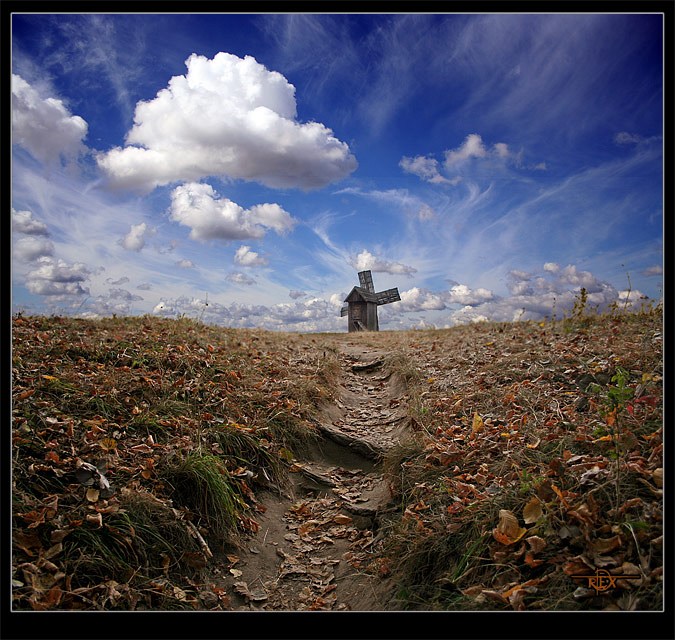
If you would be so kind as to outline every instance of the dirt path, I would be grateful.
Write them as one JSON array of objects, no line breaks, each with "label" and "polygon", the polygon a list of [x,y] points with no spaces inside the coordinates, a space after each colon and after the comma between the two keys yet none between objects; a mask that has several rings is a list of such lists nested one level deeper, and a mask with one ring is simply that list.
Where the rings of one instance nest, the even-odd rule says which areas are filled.
[{"label": "dirt path", "polygon": [[341,365],[341,393],[334,405],[326,408],[318,426],[322,439],[291,464],[291,484],[284,493],[259,495],[261,511],[257,516],[259,530],[244,547],[220,559],[220,576],[227,593],[234,593],[231,604],[233,609],[274,610],[379,610],[386,609],[378,579],[372,577],[371,554],[377,546],[379,521],[391,507],[389,490],[378,467],[379,455],[396,443],[405,429],[405,386],[387,370],[383,352],[364,346],[357,340],[335,339]]}]

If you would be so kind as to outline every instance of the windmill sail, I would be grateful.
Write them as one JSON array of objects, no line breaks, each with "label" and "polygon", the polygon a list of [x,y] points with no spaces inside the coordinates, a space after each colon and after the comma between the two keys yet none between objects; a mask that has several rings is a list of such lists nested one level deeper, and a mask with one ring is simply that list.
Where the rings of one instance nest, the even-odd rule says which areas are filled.
[{"label": "windmill sail", "polygon": [[373,281],[371,271],[367,270],[358,273],[359,281],[362,288],[371,293],[375,293]]},{"label": "windmill sail", "polygon": [[387,304],[401,300],[399,292],[397,288],[393,288],[377,293],[376,295],[377,299],[376,304],[380,305]]}]

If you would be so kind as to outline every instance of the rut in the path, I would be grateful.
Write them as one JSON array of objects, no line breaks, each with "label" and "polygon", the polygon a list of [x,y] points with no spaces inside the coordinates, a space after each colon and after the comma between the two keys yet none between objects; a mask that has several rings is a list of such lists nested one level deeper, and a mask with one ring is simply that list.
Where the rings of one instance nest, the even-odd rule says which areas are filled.
[{"label": "rut in the path", "polygon": [[342,393],[336,404],[332,419],[327,419],[318,427],[324,438],[313,453],[291,464],[292,487],[286,495],[264,498],[258,518],[260,528],[245,549],[226,555],[221,570],[227,590],[233,594],[233,608],[267,610],[375,610],[385,608],[378,596],[371,573],[371,553],[377,545],[379,517],[387,510],[390,496],[377,462],[382,454],[396,443],[402,432],[405,415],[404,407],[400,406],[382,355],[357,346],[341,343]]}]

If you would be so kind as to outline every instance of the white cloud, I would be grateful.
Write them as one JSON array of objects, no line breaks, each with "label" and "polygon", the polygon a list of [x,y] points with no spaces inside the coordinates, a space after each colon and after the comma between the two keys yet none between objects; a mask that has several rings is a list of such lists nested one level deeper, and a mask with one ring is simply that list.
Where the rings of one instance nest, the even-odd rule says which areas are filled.
[{"label": "white cloud", "polygon": [[469,306],[483,303],[494,298],[494,294],[490,291],[484,288],[478,288],[472,291],[467,285],[459,284],[454,284],[445,296],[447,305],[454,304],[460,304]]},{"label": "white cloud", "polygon": [[462,145],[457,150],[447,150],[445,153],[445,165],[448,167],[458,164],[470,158],[475,157],[482,158],[487,156],[488,152],[483,143],[481,136],[477,134],[469,134]]},{"label": "white cloud", "polygon": [[300,123],[296,119],[295,88],[280,73],[268,70],[249,55],[243,59],[221,51],[212,60],[194,53],[186,60],[187,72],[185,76],[174,76],[153,100],[139,102],[136,107],[134,125],[127,135],[125,148],[115,148],[97,158],[99,164],[107,174],[113,188],[149,191],[158,185],[219,175],[258,182],[269,187],[315,189],[344,178],[356,169],[357,163],[346,144],[335,138],[331,130],[317,122]]},{"label": "white cloud", "polygon": [[296,290],[289,290],[289,297],[295,300],[303,297],[307,295],[305,292]]},{"label": "white cloud", "polygon": [[657,276],[663,274],[663,269],[661,265],[654,265],[654,266],[646,268],[640,272],[645,277]]},{"label": "white cloud", "polygon": [[133,294],[127,290],[120,288],[111,288],[109,291],[109,298],[115,298],[120,299],[128,302],[135,301],[142,301],[144,298],[140,296]]},{"label": "white cloud", "polygon": [[196,268],[196,266],[191,260],[187,259],[182,259],[182,260],[175,262],[174,265],[180,268],[190,269],[191,268]]},{"label": "white cloud", "polygon": [[131,224],[129,233],[124,236],[119,242],[125,249],[132,251],[139,252],[145,244],[145,237],[150,234],[154,233],[154,229],[149,229],[146,223],[142,223],[137,225]]},{"label": "white cloud", "polygon": [[61,100],[52,97],[42,98],[37,91],[20,76],[12,74],[12,142],[25,148],[37,159],[48,164],[58,163],[62,158],[68,160],[76,157],[85,150],[82,140],[87,136],[88,124],[80,117],[70,113]]},{"label": "white cloud", "polygon": [[403,170],[409,173],[416,175],[422,179],[435,184],[449,183],[456,185],[461,178],[457,177],[451,181],[440,174],[438,169],[439,165],[438,161],[434,158],[423,156],[417,156],[413,158],[404,156],[399,163]]},{"label": "white cloud", "polygon": [[112,285],[118,285],[125,284],[129,282],[129,278],[125,276],[124,276],[113,282],[112,278],[106,278],[105,282]]},{"label": "white cloud", "polygon": [[510,270],[507,274],[507,286],[511,294],[515,296],[524,295],[529,295],[533,293],[533,288],[528,284],[532,277],[529,273],[517,270]]},{"label": "white cloud", "polygon": [[173,299],[162,299],[153,310],[153,314],[168,316],[177,316],[183,314],[200,317],[204,322],[235,327],[262,327],[269,330],[310,332],[317,331],[346,331],[346,319],[339,316],[339,312],[342,302],[341,295],[335,294],[328,299],[314,298],[301,302],[266,305],[241,304],[236,302],[225,304],[210,301],[206,307],[204,300],[183,296]]},{"label": "white cloud", "polygon": [[543,267],[544,271],[555,274],[559,272],[560,268],[560,267],[557,263],[551,262],[546,262]]},{"label": "white cloud", "polygon": [[43,238],[30,236],[17,239],[12,244],[12,249],[14,257],[20,260],[31,262],[42,256],[52,256],[54,252],[54,245],[50,240]]},{"label": "white cloud", "polygon": [[603,288],[603,285],[594,275],[587,271],[579,271],[575,265],[568,265],[560,271],[559,281],[564,284],[572,285],[579,288],[584,287],[588,293],[600,292]]},{"label": "white cloud", "polygon": [[414,312],[421,311],[442,310],[446,306],[440,295],[425,289],[414,287],[409,290],[400,292],[401,301],[397,303],[392,307],[391,312]]},{"label": "white cloud", "polygon": [[269,264],[268,258],[261,256],[256,252],[251,250],[251,246],[243,245],[235,252],[234,259],[234,263],[244,266],[249,266],[253,267],[258,266],[265,266]]},{"label": "white cloud", "polygon": [[26,275],[26,288],[33,294],[50,296],[63,295],[80,295],[89,293],[89,289],[84,287],[80,284],[88,279],[92,271],[82,263],[77,263],[69,265],[62,260],[44,256],[37,259],[38,266]]},{"label": "white cloud", "polygon": [[268,227],[281,234],[293,229],[296,222],[290,215],[277,204],[268,204],[256,205],[247,210],[227,198],[221,198],[209,184],[195,183],[189,183],[176,187],[171,194],[170,219],[190,228],[190,237],[197,241],[220,240],[224,241],[263,238]]},{"label": "white cloud", "polygon": [[256,280],[240,272],[232,272],[226,276],[226,279],[231,282],[238,284],[241,284],[249,286],[256,284]]},{"label": "white cloud", "polygon": [[30,235],[48,235],[47,226],[43,223],[32,218],[32,212],[27,210],[17,211],[12,207],[11,211],[12,227],[12,231]]},{"label": "white cloud", "polygon": [[633,289],[629,290],[623,290],[618,292],[618,298],[621,303],[627,303],[627,306],[631,307],[634,306],[639,306],[640,302],[648,298],[644,293],[639,290]]},{"label": "white cloud", "polygon": [[384,272],[392,274],[399,274],[411,277],[417,271],[415,268],[398,263],[388,261],[376,257],[365,249],[355,257],[351,257],[350,262],[357,271],[370,270],[376,272]]}]

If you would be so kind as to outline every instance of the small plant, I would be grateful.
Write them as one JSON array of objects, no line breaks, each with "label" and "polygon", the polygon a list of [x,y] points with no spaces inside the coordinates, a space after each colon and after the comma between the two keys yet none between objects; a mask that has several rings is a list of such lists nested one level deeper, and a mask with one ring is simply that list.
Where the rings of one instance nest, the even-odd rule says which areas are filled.
[{"label": "small plant", "polygon": [[239,515],[248,508],[242,497],[240,486],[232,476],[221,458],[209,454],[201,455],[197,452],[191,452],[166,472],[165,482],[173,488],[172,494],[176,502],[187,507],[194,513],[203,516],[207,525],[216,532],[231,531],[236,527]]},{"label": "small plant", "polygon": [[611,382],[616,384],[607,386],[604,398],[600,395],[604,389],[596,384],[590,385],[590,389],[600,397],[602,404],[600,408],[600,413],[604,418],[607,429],[607,435],[603,435],[600,439],[610,439],[613,445],[613,450],[610,456],[615,462],[615,469],[616,479],[615,483],[616,493],[616,503],[617,509],[621,502],[620,486],[621,456],[622,415],[628,402],[633,396],[633,389],[627,386],[630,379],[629,372],[618,366],[616,372],[611,378]]}]

